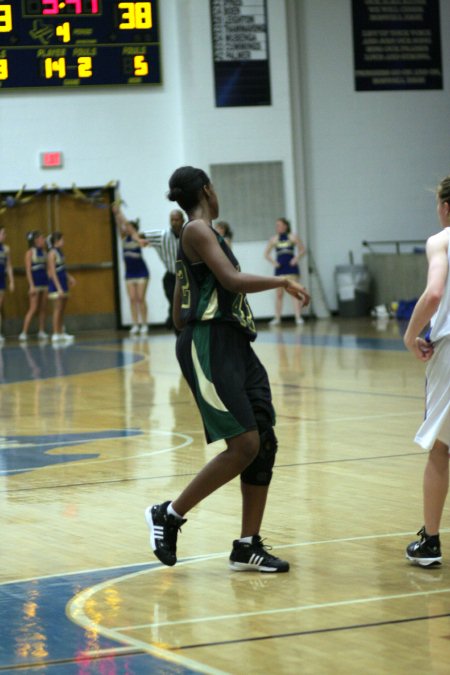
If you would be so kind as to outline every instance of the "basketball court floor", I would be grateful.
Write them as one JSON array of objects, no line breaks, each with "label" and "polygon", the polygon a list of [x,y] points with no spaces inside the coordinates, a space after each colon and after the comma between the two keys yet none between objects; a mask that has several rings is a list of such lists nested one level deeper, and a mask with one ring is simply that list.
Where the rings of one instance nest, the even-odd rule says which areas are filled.
[{"label": "basketball court floor", "polygon": [[379,325],[368,319],[308,320],[303,327],[261,325],[255,348],[269,372],[277,414],[278,456],[262,534],[275,553],[291,562],[289,574],[238,573],[227,568],[232,540],[240,536],[240,480],[232,481],[193,510],[179,537],[177,566],[163,567],[150,551],[143,509],[149,504],[171,499],[224,444],[205,445],[200,418],[174,358],[174,335],[154,329],[146,338],[131,339],[125,332],[87,333],[65,348],[30,340],[25,347],[8,339],[0,353],[0,673],[67,675],[219,674],[448,673],[450,658],[450,519],[446,509],[442,532],[444,564],[432,570],[409,566],[403,552],[422,524],[421,486],[425,455],[412,440],[423,414],[424,367],[404,350],[399,323],[391,319]]}]

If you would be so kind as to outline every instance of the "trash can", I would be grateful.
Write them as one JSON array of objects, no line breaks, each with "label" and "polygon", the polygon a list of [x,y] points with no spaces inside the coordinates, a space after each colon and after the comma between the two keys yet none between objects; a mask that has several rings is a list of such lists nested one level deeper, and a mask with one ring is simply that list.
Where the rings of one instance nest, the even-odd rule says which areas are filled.
[{"label": "trash can", "polygon": [[335,279],[338,303],[338,311],[341,316],[350,318],[365,316],[369,314],[371,304],[370,289],[371,282],[369,272],[367,267],[362,265],[343,265],[335,267]]}]

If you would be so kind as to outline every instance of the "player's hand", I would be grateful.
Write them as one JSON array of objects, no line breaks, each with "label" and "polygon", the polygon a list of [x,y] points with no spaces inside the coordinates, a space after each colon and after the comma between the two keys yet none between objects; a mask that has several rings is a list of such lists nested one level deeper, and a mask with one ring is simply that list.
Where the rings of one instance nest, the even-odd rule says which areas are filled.
[{"label": "player's hand", "polygon": [[415,339],[405,339],[404,341],[405,345],[408,349],[417,359],[425,362],[431,359],[434,353],[434,347],[432,343],[420,337],[416,337]]},{"label": "player's hand", "polygon": [[286,292],[292,296],[300,301],[302,307],[308,306],[310,301],[310,295],[306,288],[301,285],[295,281],[287,278],[287,285],[285,288]]}]

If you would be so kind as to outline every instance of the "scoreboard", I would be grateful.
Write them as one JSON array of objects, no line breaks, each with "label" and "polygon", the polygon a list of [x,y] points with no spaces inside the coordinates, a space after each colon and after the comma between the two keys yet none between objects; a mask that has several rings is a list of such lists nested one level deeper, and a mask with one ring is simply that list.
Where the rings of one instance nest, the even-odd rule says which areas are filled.
[{"label": "scoreboard", "polygon": [[2,89],[36,87],[76,88],[87,85],[140,85],[161,83],[161,73],[158,4],[157,0],[144,1],[100,0],[11,0],[7,2],[0,0],[0,96]]}]

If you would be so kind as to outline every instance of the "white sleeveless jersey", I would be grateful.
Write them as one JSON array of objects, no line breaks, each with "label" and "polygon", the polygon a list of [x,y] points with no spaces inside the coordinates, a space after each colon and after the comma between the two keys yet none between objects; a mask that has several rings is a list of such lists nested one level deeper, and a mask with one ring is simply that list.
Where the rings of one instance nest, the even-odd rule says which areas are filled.
[{"label": "white sleeveless jersey", "polygon": [[431,333],[430,338],[432,343],[450,335],[450,226],[445,229],[448,235],[447,254],[449,265],[449,272],[447,276],[446,287],[442,298],[438,308],[431,320]]}]

